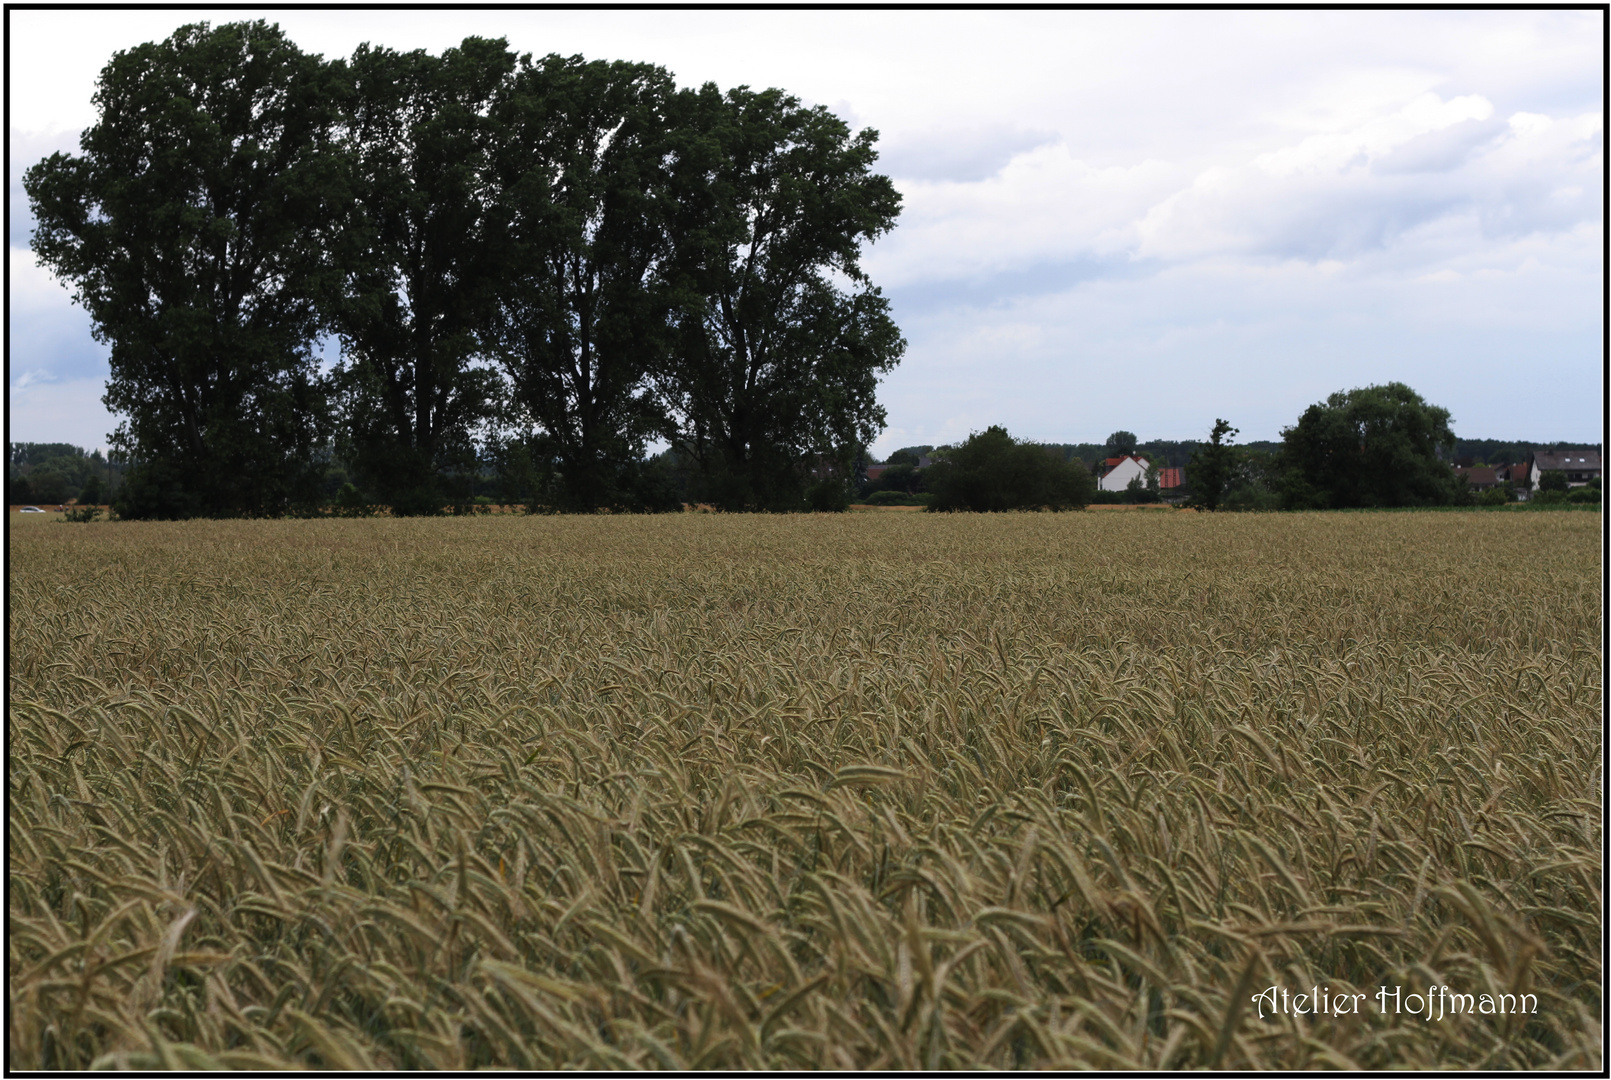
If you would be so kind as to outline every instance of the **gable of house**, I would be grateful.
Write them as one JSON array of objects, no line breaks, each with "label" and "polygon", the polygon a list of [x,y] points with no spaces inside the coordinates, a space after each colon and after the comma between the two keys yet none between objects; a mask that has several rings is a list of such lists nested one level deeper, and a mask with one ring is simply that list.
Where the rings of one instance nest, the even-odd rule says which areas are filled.
[{"label": "gable of house", "polygon": [[1103,463],[1107,470],[1099,476],[1098,484],[1099,490],[1121,492],[1125,490],[1131,480],[1137,477],[1145,478],[1145,474],[1149,464],[1145,458],[1133,454],[1120,457],[1106,459]]}]

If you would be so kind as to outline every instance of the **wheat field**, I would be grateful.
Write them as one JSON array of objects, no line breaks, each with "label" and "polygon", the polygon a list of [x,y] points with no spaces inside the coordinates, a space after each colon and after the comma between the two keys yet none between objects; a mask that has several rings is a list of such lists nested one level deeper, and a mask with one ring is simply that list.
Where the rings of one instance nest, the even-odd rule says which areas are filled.
[{"label": "wheat field", "polygon": [[[1602,572],[1598,513],[858,515],[612,517],[141,523],[14,527],[8,537],[8,1068],[1183,1068],[1602,1067]],[[1375,1008],[1378,987],[1491,995],[1505,1013],[1415,1016]],[[1257,998],[1269,988],[1367,999],[1356,1012],[1269,1010]]]}]

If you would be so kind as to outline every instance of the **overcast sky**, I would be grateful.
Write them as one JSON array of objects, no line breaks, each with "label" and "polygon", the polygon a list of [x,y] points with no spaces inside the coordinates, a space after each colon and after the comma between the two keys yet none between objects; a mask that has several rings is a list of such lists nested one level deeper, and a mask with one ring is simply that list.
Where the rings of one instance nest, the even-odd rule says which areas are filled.
[{"label": "overcast sky", "polygon": [[[267,11],[305,51],[344,57],[360,42],[437,51],[469,35],[506,36],[515,50],[660,63],[682,84],[777,86],[880,133],[881,163],[905,198],[899,225],[869,249],[863,264],[891,299],[909,351],[880,389],[890,426],[873,449],[952,441],[993,423],[1040,441],[1100,441],[1120,427],[1147,438],[1202,438],[1218,416],[1241,428],[1241,440],[1270,439],[1332,391],[1398,379],[1452,412],[1456,434],[1469,438],[1599,441],[1603,411],[1603,14],[1590,11],[963,11]],[[108,355],[66,290],[33,263],[21,171],[53,150],[76,150],[78,133],[94,122],[94,81],[113,51],[168,36],[181,23],[258,18],[251,11],[11,11],[9,44],[9,439],[101,446],[115,422],[99,403]]]}]

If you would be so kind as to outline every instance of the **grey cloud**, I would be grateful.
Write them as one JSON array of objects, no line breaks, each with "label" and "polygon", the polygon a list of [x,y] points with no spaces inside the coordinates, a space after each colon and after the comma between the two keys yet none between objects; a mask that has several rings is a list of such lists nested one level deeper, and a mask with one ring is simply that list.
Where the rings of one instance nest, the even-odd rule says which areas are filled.
[{"label": "grey cloud", "polygon": [[1056,141],[1059,135],[1047,131],[994,128],[978,128],[961,130],[933,130],[897,136],[880,148],[879,170],[897,178],[933,181],[976,182],[993,176],[1016,155]]},{"label": "grey cloud", "polygon": [[1278,217],[1266,223],[1263,241],[1257,248],[1262,255],[1316,261],[1335,258],[1350,259],[1383,249],[1409,230],[1448,215],[1471,203],[1466,195],[1425,188],[1394,192],[1362,191],[1296,199],[1282,207]]},{"label": "grey cloud", "polygon": [[1505,121],[1497,118],[1485,120],[1466,120],[1439,130],[1427,132],[1406,142],[1372,165],[1372,172],[1384,175],[1450,171],[1461,165],[1473,151],[1494,139],[1508,127]]},{"label": "grey cloud", "polygon": [[1127,256],[1079,258],[1053,262],[1042,262],[1011,270],[963,279],[923,281],[885,289],[898,317],[919,317],[960,309],[982,309],[1006,305],[1018,300],[1062,292],[1084,283],[1100,281],[1138,280],[1155,272],[1162,265],[1154,260],[1133,260]]}]

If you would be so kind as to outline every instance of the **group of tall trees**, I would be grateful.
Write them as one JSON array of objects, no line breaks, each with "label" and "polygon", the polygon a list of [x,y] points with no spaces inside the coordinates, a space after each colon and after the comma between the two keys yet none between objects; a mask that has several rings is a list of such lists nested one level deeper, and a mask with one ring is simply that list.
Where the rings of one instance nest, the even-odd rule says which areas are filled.
[{"label": "group of tall trees", "polygon": [[[860,269],[861,246],[893,227],[901,201],[889,179],[873,172],[875,136],[777,90],[680,88],[655,65],[515,55],[502,40],[471,38],[439,55],[363,45],[344,61],[305,54],[275,26],[258,22],[185,26],[168,39],[116,54],[102,72],[95,101],[99,114],[76,155],[56,154],[29,169],[24,182],[37,222],[33,250],[72,290],[111,352],[106,405],[123,418],[112,444],[131,463],[118,512],[128,517],[279,513],[320,502],[330,461],[339,461],[365,497],[402,513],[433,513],[458,500],[489,457],[524,463],[539,503],[555,509],[650,508],[670,500],[666,472],[645,460],[651,443],[670,444],[684,496],[736,509],[804,506],[813,486],[844,484],[885,419],[874,390],[905,349],[885,299]],[[319,344],[339,341],[339,362],[322,364]]]}]

